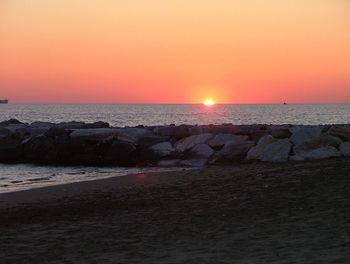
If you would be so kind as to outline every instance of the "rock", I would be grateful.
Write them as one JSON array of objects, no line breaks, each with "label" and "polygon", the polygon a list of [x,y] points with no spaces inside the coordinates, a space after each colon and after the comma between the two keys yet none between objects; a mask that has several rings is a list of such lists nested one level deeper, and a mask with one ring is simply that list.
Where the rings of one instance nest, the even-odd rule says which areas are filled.
[{"label": "rock", "polygon": [[15,124],[25,124],[21,122],[16,119],[11,119],[4,121],[0,122],[0,126],[4,126],[2,127]]},{"label": "rock", "polygon": [[180,161],[180,165],[184,166],[193,167],[202,167],[206,166],[207,162],[208,162],[207,159],[189,159],[187,160],[182,160]]},{"label": "rock", "polygon": [[190,136],[180,140],[175,143],[175,149],[181,152],[184,152],[190,149],[199,144],[206,143],[212,138],[213,138],[213,134],[209,134],[209,133],[207,134],[203,134]]},{"label": "rock", "polygon": [[12,136],[12,132],[8,129],[6,128],[0,127],[0,139],[3,138],[7,138]]},{"label": "rock", "polygon": [[0,146],[0,162],[3,163],[16,163],[21,162],[21,156],[22,152],[21,151],[21,147],[20,142],[13,140],[12,140],[5,143],[1,143]]},{"label": "rock", "polygon": [[191,158],[206,158],[206,159],[210,157],[214,152],[214,150],[207,144],[202,143],[195,146],[191,149],[190,154]]},{"label": "rock", "polygon": [[[23,142],[23,152],[25,160],[30,162],[44,164],[52,164],[56,162],[57,150],[55,146],[54,139],[43,136],[35,136]],[[69,156],[64,157],[69,159]]]},{"label": "rock", "polygon": [[290,141],[295,145],[299,145],[312,140],[316,139],[320,137],[322,132],[322,127],[316,126],[296,126],[292,128],[291,127],[292,136],[290,137]]},{"label": "rock", "polygon": [[340,126],[332,126],[328,132],[331,135],[341,138],[341,139],[346,141],[350,141],[350,127]]},{"label": "rock", "polygon": [[304,150],[294,150],[295,154],[295,155],[290,157],[290,159],[295,161],[310,160],[315,160],[329,158],[334,157],[338,157],[341,155],[340,153],[335,147],[331,146],[324,146],[326,147],[321,147],[316,149]]},{"label": "rock", "polygon": [[55,138],[63,136],[70,136],[68,135],[72,132],[71,131],[66,129],[56,127],[52,127],[47,131],[45,132],[44,136],[46,137]]},{"label": "rock", "polygon": [[175,152],[175,148],[172,146],[170,142],[164,142],[153,145],[150,149],[153,152],[159,157],[163,157],[168,156],[174,153]]},{"label": "rock", "polygon": [[323,135],[318,138],[305,142],[294,147],[293,151],[295,155],[290,159],[295,160],[312,160],[321,159],[340,156],[340,154],[337,148],[343,142],[339,138],[328,135]]},{"label": "rock", "polygon": [[213,162],[215,163],[216,161],[225,160],[232,160],[244,158],[248,152],[255,144],[253,141],[249,141],[245,140],[246,141],[235,141],[227,142],[223,148],[214,155],[214,159]]},{"label": "rock", "polygon": [[209,125],[193,126],[189,128],[189,131],[190,135],[195,135],[211,133],[212,134],[220,134],[218,133],[227,134],[235,134],[239,131],[237,126],[233,126],[232,124],[224,124],[222,125]]},{"label": "rock", "polygon": [[250,137],[243,135],[224,134],[217,134],[213,139],[209,140],[208,145],[214,148],[219,148],[223,147],[226,143],[231,142],[240,142],[245,141]]},{"label": "rock", "polygon": [[280,139],[289,138],[292,134],[290,130],[291,126],[289,125],[270,125],[269,127],[268,125],[268,130],[271,135],[275,138]]},{"label": "rock", "polygon": [[346,142],[343,142],[340,146],[340,151],[343,156],[350,157],[350,141]]},{"label": "rock", "polygon": [[160,160],[157,165],[160,167],[175,167],[180,165],[180,160],[178,159],[173,159],[169,160]]},{"label": "rock", "polygon": [[117,141],[112,143],[106,150],[103,154],[103,164],[106,165],[116,165],[129,166],[133,163],[135,162],[136,147],[132,144],[125,142],[124,142]]},{"label": "rock", "polygon": [[172,138],[179,139],[189,136],[189,127],[192,127],[188,125],[181,125],[179,126],[165,126],[155,127],[154,130],[153,130],[156,135],[174,137]]},{"label": "rock", "polygon": [[292,145],[288,139],[279,139],[281,140],[276,139],[270,135],[266,135],[260,139],[257,145],[249,150],[247,157],[248,160],[254,160],[254,159],[263,161],[272,162],[284,162],[288,161],[289,154],[291,149]]},{"label": "rock", "polygon": [[39,128],[48,129],[55,126],[55,124],[50,122],[47,122],[37,121],[32,123],[28,126],[31,128]]},{"label": "rock", "polygon": [[131,143],[135,145],[137,145],[138,144],[140,139],[142,138],[149,137],[153,137],[155,136],[152,132],[151,130],[144,128],[122,128],[124,129],[120,129],[118,133],[118,140]]},{"label": "rock", "polygon": [[101,121],[97,121],[99,122],[89,123],[84,125],[84,128],[88,129],[89,128],[108,128],[110,127],[109,123]]},{"label": "rock", "polygon": [[70,134],[70,137],[75,138],[82,138],[90,140],[100,140],[105,139],[108,137],[115,136],[116,138],[120,130],[121,129],[116,128],[97,128],[95,129],[77,129],[73,130]]},{"label": "rock", "polygon": [[72,121],[70,122],[62,122],[55,125],[55,126],[59,128],[70,129],[87,129],[86,124],[85,122]]}]

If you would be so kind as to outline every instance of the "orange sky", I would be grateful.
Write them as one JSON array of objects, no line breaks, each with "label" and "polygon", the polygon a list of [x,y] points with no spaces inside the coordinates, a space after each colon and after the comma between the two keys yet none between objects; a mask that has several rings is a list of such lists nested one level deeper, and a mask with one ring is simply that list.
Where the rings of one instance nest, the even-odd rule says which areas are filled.
[{"label": "orange sky", "polygon": [[344,0],[168,0],[0,0],[0,97],[6,97],[16,103],[192,103],[201,102],[209,96],[219,103],[280,103],[284,101],[291,103],[350,103],[350,1]]}]

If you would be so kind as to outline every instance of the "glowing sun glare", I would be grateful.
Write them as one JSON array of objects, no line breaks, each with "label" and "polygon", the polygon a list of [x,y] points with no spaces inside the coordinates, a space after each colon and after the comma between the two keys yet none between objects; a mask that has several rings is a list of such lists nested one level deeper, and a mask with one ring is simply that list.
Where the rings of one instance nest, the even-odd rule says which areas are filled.
[{"label": "glowing sun glare", "polygon": [[210,99],[207,99],[203,101],[203,104],[206,106],[213,106],[215,104],[214,100]]}]

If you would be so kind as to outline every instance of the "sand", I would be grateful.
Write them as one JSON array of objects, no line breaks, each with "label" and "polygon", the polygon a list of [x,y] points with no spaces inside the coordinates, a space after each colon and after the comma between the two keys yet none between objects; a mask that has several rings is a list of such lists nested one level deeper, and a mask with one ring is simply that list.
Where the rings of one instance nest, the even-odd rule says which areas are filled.
[{"label": "sand", "polygon": [[350,159],[343,158],[314,162],[279,164],[265,164],[261,163],[214,167],[196,171],[187,171],[124,176],[89,182],[69,184],[0,195],[0,263],[274,263],[350,263]]}]

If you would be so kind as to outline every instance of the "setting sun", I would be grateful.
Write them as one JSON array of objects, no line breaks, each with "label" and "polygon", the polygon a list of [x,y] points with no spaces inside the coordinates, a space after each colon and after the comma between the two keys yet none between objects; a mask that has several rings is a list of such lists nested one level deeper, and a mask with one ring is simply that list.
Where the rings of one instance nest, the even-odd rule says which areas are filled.
[{"label": "setting sun", "polygon": [[214,100],[210,99],[207,99],[203,101],[203,104],[206,106],[213,106],[215,104]]}]

